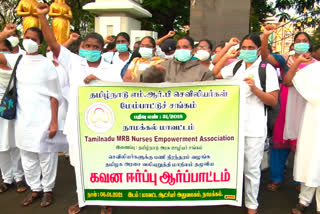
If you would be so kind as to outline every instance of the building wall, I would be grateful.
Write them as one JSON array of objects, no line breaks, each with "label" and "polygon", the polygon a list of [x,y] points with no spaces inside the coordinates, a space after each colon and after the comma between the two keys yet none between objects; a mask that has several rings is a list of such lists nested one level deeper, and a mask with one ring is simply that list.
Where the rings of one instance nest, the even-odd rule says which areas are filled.
[{"label": "building wall", "polygon": [[247,34],[249,30],[250,0],[191,0],[190,31],[190,35],[196,40],[204,39],[205,38],[209,39],[215,43],[222,41],[228,41],[231,37],[236,36],[240,38]]}]

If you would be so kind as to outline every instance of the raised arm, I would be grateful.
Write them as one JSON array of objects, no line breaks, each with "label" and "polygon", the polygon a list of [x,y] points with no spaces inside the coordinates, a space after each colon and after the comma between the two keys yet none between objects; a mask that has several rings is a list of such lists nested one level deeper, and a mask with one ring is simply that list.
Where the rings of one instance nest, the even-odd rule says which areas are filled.
[{"label": "raised arm", "polygon": [[[0,41],[2,41],[15,34],[16,26],[15,24],[11,24],[11,23],[6,25],[2,32],[0,32]],[[7,65],[7,61],[4,55],[0,53],[0,64],[5,65]]]},{"label": "raised arm", "polygon": [[55,37],[53,32],[48,23],[46,16],[47,15],[49,11],[49,7],[48,5],[43,3],[39,3],[37,6],[37,12],[38,16],[41,26],[42,31],[45,39],[52,51],[55,57],[58,57],[60,52],[60,48],[61,48]]},{"label": "raised arm", "polygon": [[213,69],[213,73],[216,79],[223,79],[221,72],[222,69],[225,65],[228,60],[229,59],[234,58],[238,56],[239,56],[240,51],[235,50],[231,50],[230,52],[225,54],[216,64]]},{"label": "raised arm", "polygon": [[310,53],[304,53],[306,54],[301,54],[295,61],[287,73],[284,78],[283,83],[286,86],[293,86],[293,85],[292,81],[295,75],[298,70],[300,64],[303,63],[310,63],[313,59]]},{"label": "raised arm", "polygon": [[172,37],[175,36],[175,32],[173,31],[169,31],[167,35],[164,36],[157,40],[156,41],[156,45],[160,45],[162,43],[167,39]]},{"label": "raised arm", "polygon": [[223,56],[228,52],[231,47],[236,45],[240,43],[240,40],[238,38],[234,37],[230,39],[227,45],[225,45],[225,46],[215,57],[212,61],[212,62],[215,66],[221,58],[222,59]]},{"label": "raised arm", "polygon": [[278,62],[271,54],[268,47],[268,40],[270,35],[276,30],[274,26],[272,25],[268,25],[264,27],[264,30],[261,43],[261,54],[262,60],[264,60],[268,62],[274,66],[277,66],[278,64]]},{"label": "raised arm", "polygon": [[67,48],[72,44],[79,39],[80,35],[76,33],[71,33],[69,38],[66,42],[65,41],[62,45]]}]

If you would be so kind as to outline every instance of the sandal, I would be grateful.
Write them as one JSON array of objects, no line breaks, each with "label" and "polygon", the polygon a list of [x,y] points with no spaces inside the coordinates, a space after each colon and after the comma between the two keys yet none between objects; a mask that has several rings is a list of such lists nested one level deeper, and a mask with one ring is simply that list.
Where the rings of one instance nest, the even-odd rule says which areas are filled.
[{"label": "sandal", "polygon": [[281,183],[273,181],[272,183],[271,181],[271,183],[267,185],[267,189],[270,191],[274,192],[278,190],[279,190],[279,189],[281,185]]},{"label": "sandal", "polygon": [[68,214],[77,214],[81,212],[82,208],[80,208],[78,202],[74,204],[70,206],[69,206],[68,210]]},{"label": "sandal", "polygon": [[299,203],[295,206],[297,207],[292,209],[292,214],[302,214],[306,209],[306,207],[302,205]]},{"label": "sandal", "polygon": [[27,189],[27,187],[24,181],[18,181],[20,182],[16,182],[16,192],[21,193],[26,191]]},{"label": "sandal", "polygon": [[102,208],[101,206],[101,214],[112,214],[112,207],[107,207],[103,206]]},{"label": "sandal", "polygon": [[42,207],[46,207],[51,205],[53,201],[53,196],[52,192],[44,192],[43,196],[41,200],[40,206]]},{"label": "sandal", "polygon": [[5,183],[1,183],[0,188],[0,193],[3,193],[9,190],[9,188],[13,185],[11,184]]},{"label": "sandal", "polygon": [[41,192],[31,192],[31,194],[30,192],[24,200],[23,199],[22,205],[24,206],[28,206],[34,202],[34,200],[35,200],[41,197]]}]

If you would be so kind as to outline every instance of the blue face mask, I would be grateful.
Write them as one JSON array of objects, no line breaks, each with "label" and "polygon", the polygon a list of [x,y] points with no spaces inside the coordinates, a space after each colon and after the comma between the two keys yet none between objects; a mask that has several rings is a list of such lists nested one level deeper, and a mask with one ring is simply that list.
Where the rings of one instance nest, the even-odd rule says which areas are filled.
[{"label": "blue face mask", "polygon": [[252,63],[258,58],[257,51],[259,50],[240,50],[240,54],[239,58],[244,60],[244,61],[248,63]]},{"label": "blue face mask", "polygon": [[191,51],[192,50],[186,49],[177,49],[175,52],[175,57],[178,61],[182,62],[186,62],[190,60],[192,58]]},{"label": "blue face mask", "polygon": [[90,50],[80,49],[79,52],[79,56],[80,56],[87,59],[87,61],[92,62],[97,62],[101,57],[101,51],[95,50]]},{"label": "blue face mask", "polygon": [[0,51],[1,54],[11,54],[11,52],[4,51]]},{"label": "blue face mask", "polygon": [[124,52],[128,51],[128,47],[127,44],[116,44],[116,48],[118,51],[118,52],[122,53],[120,52]]},{"label": "blue face mask", "polygon": [[310,48],[310,44],[308,43],[298,43],[294,44],[294,47],[295,53],[300,54],[302,54],[308,52]]},{"label": "blue face mask", "polygon": [[216,56],[216,54],[215,54],[211,56],[211,62]]}]

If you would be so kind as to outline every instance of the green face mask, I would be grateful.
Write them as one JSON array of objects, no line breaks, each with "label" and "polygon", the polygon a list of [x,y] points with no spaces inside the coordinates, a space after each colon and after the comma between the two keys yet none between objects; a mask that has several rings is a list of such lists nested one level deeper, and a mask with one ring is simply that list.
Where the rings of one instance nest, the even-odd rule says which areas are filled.
[{"label": "green face mask", "polygon": [[245,62],[250,63],[254,62],[258,57],[257,52],[259,50],[240,50],[240,54],[239,58],[244,60]]},{"label": "green face mask", "polygon": [[177,49],[175,52],[175,57],[178,61],[182,62],[186,62],[190,60],[192,58],[191,51],[192,50],[186,49]]},{"label": "green face mask", "polygon": [[90,50],[80,49],[79,52],[79,56],[80,56],[87,59],[87,61],[92,62],[97,62],[101,57],[101,51],[95,50]]}]

